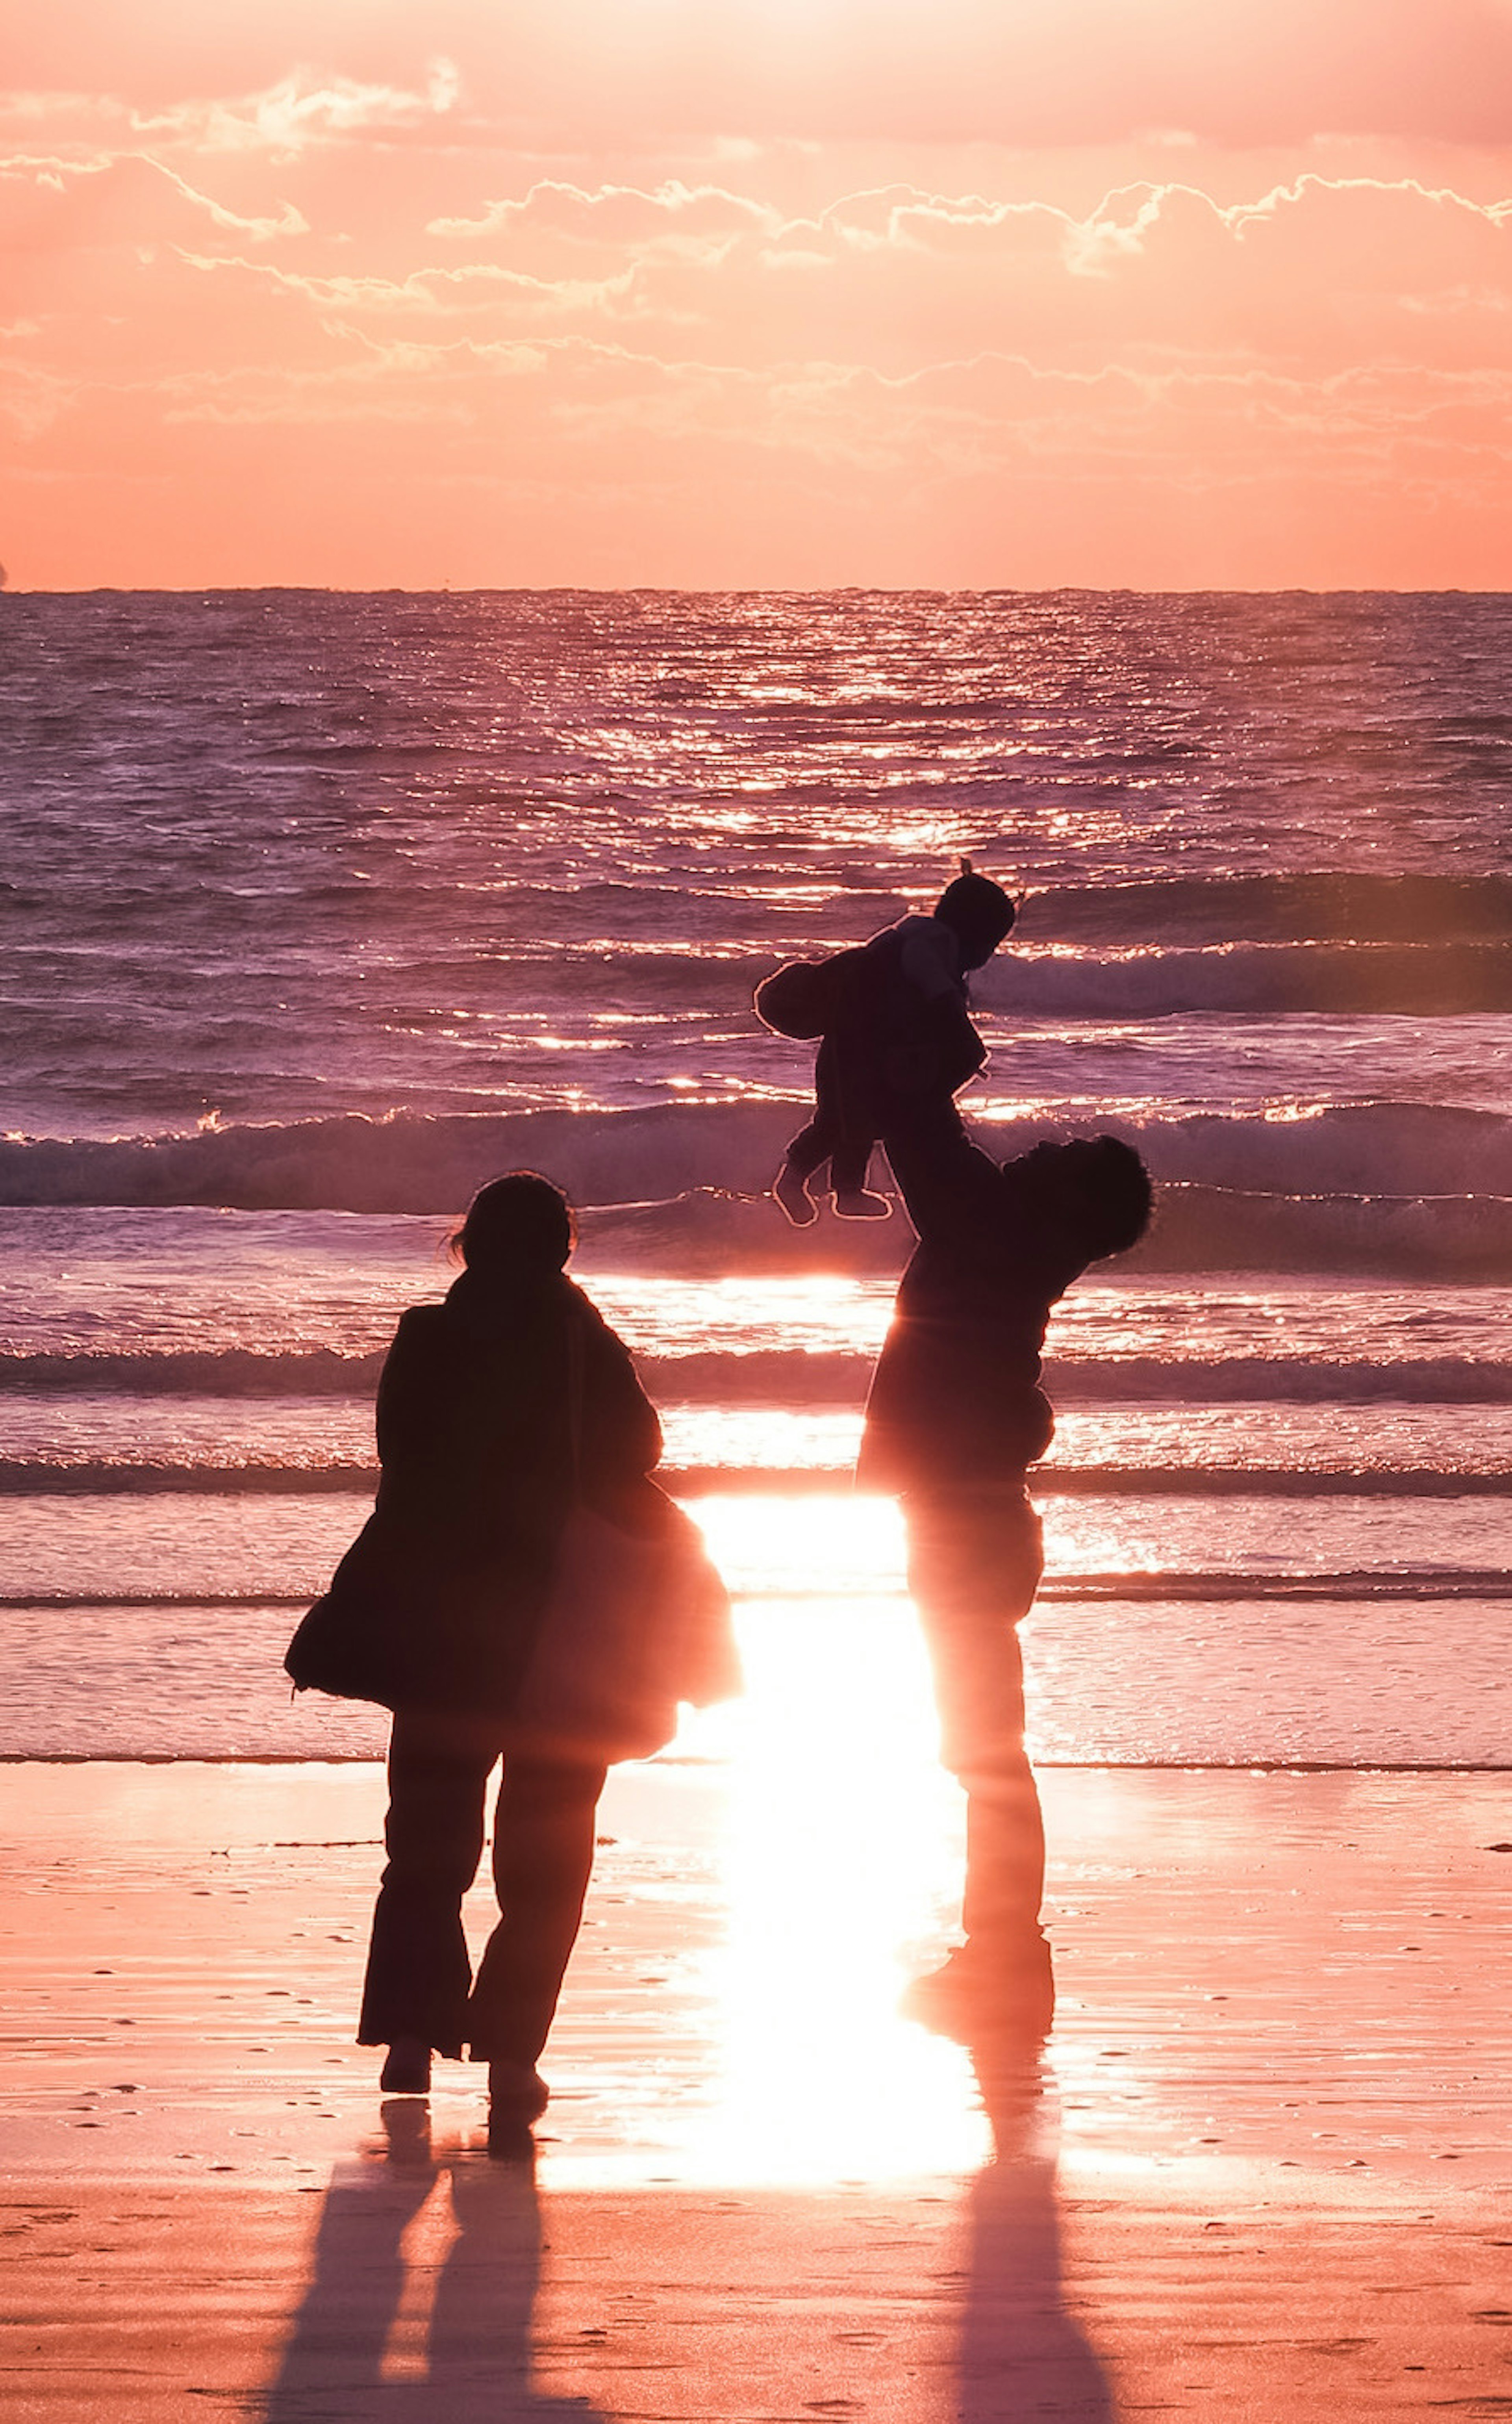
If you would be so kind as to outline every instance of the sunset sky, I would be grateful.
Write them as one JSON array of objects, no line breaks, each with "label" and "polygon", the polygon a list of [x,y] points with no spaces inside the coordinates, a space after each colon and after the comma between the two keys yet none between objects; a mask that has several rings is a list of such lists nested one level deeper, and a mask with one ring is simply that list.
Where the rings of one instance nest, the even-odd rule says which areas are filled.
[{"label": "sunset sky", "polygon": [[396,585],[1512,587],[1512,0],[430,0],[56,1],[12,16],[1,94],[0,552],[13,586]]}]

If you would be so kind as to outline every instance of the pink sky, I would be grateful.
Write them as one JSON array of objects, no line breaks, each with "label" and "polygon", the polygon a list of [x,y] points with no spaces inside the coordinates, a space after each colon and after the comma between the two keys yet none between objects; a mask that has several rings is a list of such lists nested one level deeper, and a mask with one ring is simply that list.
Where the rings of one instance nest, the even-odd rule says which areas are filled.
[{"label": "pink sky", "polygon": [[8,37],[0,120],[0,550],[14,586],[390,585],[1512,586],[1512,0],[53,0]]}]

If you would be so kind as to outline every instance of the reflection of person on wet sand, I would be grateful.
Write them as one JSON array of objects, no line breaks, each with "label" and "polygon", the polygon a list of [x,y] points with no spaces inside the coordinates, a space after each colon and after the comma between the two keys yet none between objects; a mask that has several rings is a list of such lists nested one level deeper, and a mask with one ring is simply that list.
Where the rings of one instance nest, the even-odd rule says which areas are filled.
[{"label": "reflection of person on wet sand", "polygon": [[972,2041],[984,2021],[1037,2038],[1048,2033],[1055,2003],[1050,1952],[1040,1924],[1045,1851],[1039,1797],[1024,1745],[1023,1666],[1015,1628],[1031,1607],[1042,1568],[1041,1523],[1027,1492],[1027,1469],[1043,1454],[1055,1428],[1052,1410],[1038,1383],[1049,1309],[1090,1263],[1132,1247],[1148,1224],[1152,1189],[1138,1156],[1111,1136],[1044,1144],[1000,1167],[964,1139],[945,1147],[899,1135],[886,1149],[920,1242],[904,1273],[868,1399],[857,1479],[900,1496],[908,1532],[909,1577],[933,1666],[945,1762],[967,1791],[964,1943],[934,1976],[917,1982],[905,2007],[915,2017]]}]

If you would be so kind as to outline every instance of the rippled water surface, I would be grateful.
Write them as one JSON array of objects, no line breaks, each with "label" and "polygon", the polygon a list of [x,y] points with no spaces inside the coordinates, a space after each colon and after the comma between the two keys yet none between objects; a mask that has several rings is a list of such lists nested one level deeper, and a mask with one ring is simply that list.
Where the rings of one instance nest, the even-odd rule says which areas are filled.
[{"label": "rippled water surface", "polygon": [[1045,1480],[1053,1580],[1032,1642],[1040,1748],[1060,1758],[1492,1759],[1505,1739],[1505,1486],[1512,1474],[1512,720],[1504,704],[1512,600],[1497,597],[99,595],[0,598],[0,1001],[8,1049],[0,1172],[0,1637],[11,1717],[0,1752],[357,1752],[375,1735],[368,1716],[286,1708],[274,1656],[287,1602],[319,1587],[371,1488],[371,1389],[398,1309],[445,1287],[444,1230],[480,1179],[505,1166],[545,1167],[584,1205],[581,1276],[636,1349],[665,1414],[669,1458],[715,1527],[763,1673],[794,1626],[906,1625],[890,1510],[843,1495],[867,1377],[908,1240],[903,1222],[789,1232],[764,1192],[810,1081],[810,1055],[754,1020],[752,985],[784,957],[826,951],[931,901],[963,850],[1024,895],[1017,931],[974,987],[992,1065],[963,1104],[1000,1155],[1068,1128],[1112,1127],[1140,1145],[1159,1188],[1156,1228],[1125,1268],[1092,1274],[1055,1314],[1047,1373],[1062,1419]]}]

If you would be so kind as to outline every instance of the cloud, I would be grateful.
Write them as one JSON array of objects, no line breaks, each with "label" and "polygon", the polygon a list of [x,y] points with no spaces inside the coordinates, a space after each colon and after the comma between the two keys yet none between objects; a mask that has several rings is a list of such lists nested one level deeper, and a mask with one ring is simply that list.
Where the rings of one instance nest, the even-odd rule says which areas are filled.
[{"label": "cloud", "polygon": [[210,152],[261,151],[287,160],[312,145],[351,141],[378,133],[421,126],[447,116],[458,104],[460,74],[453,60],[438,57],[430,64],[423,91],[305,70],[293,72],[263,91],[236,101],[187,101],[167,109],[129,113],[131,134],[148,142],[180,144]]},{"label": "cloud", "polygon": [[555,180],[537,181],[520,199],[488,201],[478,217],[441,217],[430,222],[426,231],[470,241],[492,236],[517,237],[548,232],[581,244],[665,244],[691,236],[724,235],[775,228],[781,215],[771,207],[710,183],[690,186],[678,179],[670,179],[651,190],[617,184],[589,188]]},{"label": "cloud", "polygon": [[437,58],[429,65],[422,89],[302,69],[293,70],[263,88],[226,99],[193,95],[157,105],[134,104],[129,92],[76,89],[0,91],[0,128],[46,126],[61,144],[107,145],[112,152],[261,152],[288,159],[313,146],[354,142],[369,136],[433,125],[457,109],[461,88],[460,72],[451,59]]},{"label": "cloud", "polygon": [[249,235],[256,241],[268,241],[279,236],[309,233],[308,223],[294,205],[285,202],[276,215],[247,216],[232,211],[200,192],[164,163],[149,160],[145,165],[166,179],[192,207],[204,211],[215,226],[239,235]]},{"label": "cloud", "polygon": [[[1445,0],[1435,24],[1470,46],[1428,72],[1427,15],[1400,0],[1207,4],[1185,0],[937,0],[923,45],[916,0],[851,0],[798,1],[561,0],[556,10],[434,0],[417,53],[413,14],[370,0],[325,54],[330,0],[228,7],[219,54],[167,43],[160,0],[139,0],[140,41],[129,58],[82,0],[57,0],[65,21],[98,34],[98,91],[69,92],[35,27],[20,47],[33,73],[0,107],[0,384],[22,493],[77,480],[126,501],[153,485],[167,524],[251,562],[262,540],[235,501],[261,494],[290,548],[324,530],[338,580],[372,562],[339,501],[369,480],[402,521],[408,492],[485,497],[530,522],[530,563],[553,579],[550,525],[564,534],[561,577],[719,577],[1158,578],[1232,559],[1235,577],[1283,577],[1282,538],[1299,568],[1346,563],[1368,578],[1395,530],[1415,570],[1455,560],[1483,578],[1493,535],[1512,523],[1504,422],[1512,363],[1512,208],[1485,158],[1402,150],[1403,173],[1378,173],[1370,151],[1328,146],[1219,156],[1279,127],[1421,122],[1464,133],[1497,118],[1512,9]],[[1143,128],[1142,148],[1106,157],[1086,144],[1114,124]],[[1004,149],[1038,128],[1043,151]]]}]

